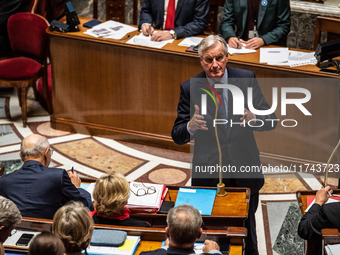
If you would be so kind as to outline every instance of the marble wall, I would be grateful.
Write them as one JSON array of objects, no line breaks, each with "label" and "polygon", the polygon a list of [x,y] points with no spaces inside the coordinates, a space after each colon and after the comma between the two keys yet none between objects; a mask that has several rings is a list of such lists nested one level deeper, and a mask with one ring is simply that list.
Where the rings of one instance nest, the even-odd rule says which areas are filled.
[{"label": "marble wall", "polygon": [[[324,4],[313,3],[293,0],[291,2],[291,30],[288,36],[287,41],[288,47],[304,49],[313,50],[313,46],[315,25],[317,15],[335,17],[340,18],[340,7],[336,3],[338,2],[331,0],[326,0]],[[92,18],[93,9],[92,5],[94,0],[71,0],[79,16]],[[125,22],[128,24],[132,24],[132,15],[133,11],[132,6],[132,0],[126,0],[126,17]],[[105,0],[98,0],[98,15],[100,19],[105,19]],[[219,10],[219,21],[223,10],[222,6]],[[143,0],[139,0],[138,9],[139,11]]]}]

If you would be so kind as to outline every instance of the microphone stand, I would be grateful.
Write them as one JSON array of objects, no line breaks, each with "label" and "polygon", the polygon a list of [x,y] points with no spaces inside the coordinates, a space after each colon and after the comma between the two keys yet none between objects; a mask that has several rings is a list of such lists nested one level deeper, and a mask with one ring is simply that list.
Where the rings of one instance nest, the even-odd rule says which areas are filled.
[{"label": "microphone stand", "polygon": [[[216,124],[215,127],[215,136],[216,138],[219,155],[219,165],[221,170],[219,173],[219,182],[217,185],[217,191],[216,196],[221,197],[225,196],[227,195],[227,191],[225,189],[225,185],[222,181],[223,177],[222,176],[222,153],[220,144],[218,135],[217,126]],[[218,108],[219,106],[219,102],[217,99],[217,104],[215,112],[215,119],[217,119]]]}]

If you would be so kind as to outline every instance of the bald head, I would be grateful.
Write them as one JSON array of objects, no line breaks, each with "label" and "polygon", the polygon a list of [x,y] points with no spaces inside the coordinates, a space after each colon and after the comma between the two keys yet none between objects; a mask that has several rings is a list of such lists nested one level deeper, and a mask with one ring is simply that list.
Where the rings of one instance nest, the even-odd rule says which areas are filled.
[{"label": "bald head", "polygon": [[44,137],[40,135],[36,134],[32,134],[23,139],[21,143],[21,147],[20,152],[21,158],[25,161],[35,159],[40,161],[39,159],[43,158],[44,156],[47,152],[50,147],[48,140]]}]

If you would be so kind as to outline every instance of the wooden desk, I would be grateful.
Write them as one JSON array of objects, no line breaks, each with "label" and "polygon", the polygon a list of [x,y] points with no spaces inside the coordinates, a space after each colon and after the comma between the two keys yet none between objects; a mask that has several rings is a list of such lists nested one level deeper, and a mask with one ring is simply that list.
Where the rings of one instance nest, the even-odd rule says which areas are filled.
[{"label": "wooden desk", "polygon": [[[232,226],[244,227],[244,222],[248,216],[250,193],[249,188],[225,188],[228,193],[226,197],[215,197],[215,200],[211,216],[202,216],[204,223],[208,229],[228,229]],[[151,223],[153,227],[166,227],[166,214],[134,213],[133,217],[147,221]],[[169,191],[167,195],[165,200],[169,201],[169,192],[172,201],[176,201],[177,196],[179,187],[177,186],[169,186]],[[206,189],[217,189],[212,187]],[[198,188],[205,188],[203,187],[195,187]]]},{"label": "wooden desk", "polygon": [[[197,54],[185,53],[185,47],[178,46],[179,40],[158,49],[126,44],[126,40],[117,40],[96,38],[83,34],[86,29],[81,26],[81,32],[71,33],[48,32],[51,39],[51,55],[53,82],[53,102],[54,112],[50,119],[52,128],[87,134],[106,136],[114,139],[160,146],[189,151],[189,146],[176,146],[170,136],[174,121],[180,92],[179,84],[202,71]],[[273,87],[303,87],[311,92],[312,98],[305,106],[313,116],[305,116],[294,106],[288,106],[287,116],[282,116],[279,107],[276,113],[278,119],[296,119],[299,127],[285,128],[280,125],[272,132],[256,133],[257,141],[263,157],[273,164],[309,163],[317,161],[326,162],[339,137],[339,108],[339,79],[335,76],[319,73],[319,68],[312,65],[297,67],[272,66],[259,63],[259,50],[255,53],[230,57],[229,66],[253,70],[258,78],[292,78],[281,82],[275,82],[268,80],[259,80],[260,85],[270,105]],[[327,82],[318,80],[325,77],[332,78]],[[89,19],[80,18],[81,24]],[[130,33],[130,38],[139,32]]]},{"label": "wooden desk", "polygon": [[[296,194],[298,202],[302,215],[304,215],[307,208],[307,197],[310,196],[315,196],[317,191],[318,190],[314,190],[310,191],[297,191]],[[340,195],[340,189],[335,189],[334,191],[333,189],[333,194],[336,194]]]},{"label": "wooden desk", "polygon": [[340,244],[340,234],[338,230],[339,229],[323,229],[321,230],[322,234],[322,240],[323,254],[327,255],[331,255],[329,254],[328,254],[326,249],[326,245],[331,244]]},{"label": "wooden desk", "polygon": [[[135,254],[138,255],[140,252],[152,250],[160,248],[165,236],[165,229],[153,228],[129,227],[119,226],[97,225],[96,223],[95,228],[100,228],[121,230],[125,231],[130,235],[136,235],[141,236],[141,241],[137,249]],[[216,240],[220,243],[229,242],[230,244],[230,255],[241,255],[244,245],[244,240],[247,234],[246,228],[241,227],[232,227],[228,230],[209,231],[204,231],[202,238],[197,241],[208,239],[206,238]],[[52,221],[48,220],[31,218],[23,218],[22,222],[15,228],[18,228],[39,231],[49,231],[52,225]],[[22,247],[11,247],[5,246],[5,250],[10,251],[14,251],[18,250],[21,251],[26,249]]]}]

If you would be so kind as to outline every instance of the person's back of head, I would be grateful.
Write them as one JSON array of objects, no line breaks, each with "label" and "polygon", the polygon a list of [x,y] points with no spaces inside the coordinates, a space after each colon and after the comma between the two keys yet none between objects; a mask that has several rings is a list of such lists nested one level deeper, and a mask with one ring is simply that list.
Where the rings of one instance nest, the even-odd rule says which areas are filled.
[{"label": "person's back of head", "polygon": [[34,160],[40,161],[42,163],[46,166],[48,166],[50,162],[50,158],[51,154],[50,149],[50,145],[47,139],[47,138],[37,134],[33,134],[24,138],[21,143],[20,154],[20,156],[23,161]]},{"label": "person's back of head", "polygon": [[54,233],[63,241],[66,251],[66,253],[70,253],[79,252],[86,249],[90,242],[92,236],[93,230],[93,222],[92,218],[88,215],[88,210],[83,204],[79,202],[71,201],[62,207],[58,209],[53,218],[52,231]]},{"label": "person's back of head", "polygon": [[127,203],[129,196],[129,185],[127,181],[124,176],[118,173],[114,172],[110,172],[110,173],[102,175],[96,182],[93,193],[94,203],[95,208],[97,212],[104,215],[109,216],[122,213],[124,211],[124,207]]},{"label": "person's back of head", "polygon": [[50,232],[45,231],[34,237],[30,244],[28,252],[29,255],[64,255],[65,253],[65,248],[63,243],[58,236]]},{"label": "person's back of head", "polygon": [[189,245],[193,245],[196,239],[200,237],[202,232],[201,226],[203,221],[200,212],[196,208],[188,204],[184,204],[170,209],[167,216],[167,228],[168,236],[170,240],[170,244],[172,243],[178,246]]},{"label": "person's back of head", "polygon": [[5,241],[17,224],[21,222],[22,217],[20,212],[16,205],[10,200],[4,197],[0,196],[0,243],[2,243]]}]

